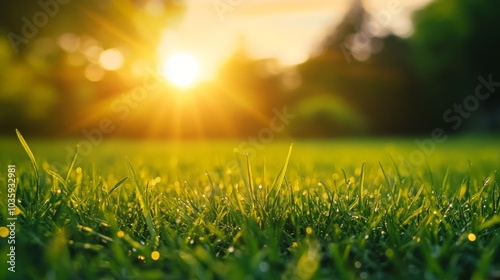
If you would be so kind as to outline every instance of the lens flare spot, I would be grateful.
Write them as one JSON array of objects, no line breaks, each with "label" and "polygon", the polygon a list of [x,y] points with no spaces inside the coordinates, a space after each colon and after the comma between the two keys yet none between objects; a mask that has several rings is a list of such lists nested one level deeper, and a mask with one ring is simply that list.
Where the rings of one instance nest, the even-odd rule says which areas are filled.
[{"label": "lens flare spot", "polygon": [[468,239],[471,243],[472,242],[476,241],[477,237],[475,234],[471,233],[468,235]]},{"label": "lens flare spot", "polygon": [[9,229],[5,227],[0,227],[0,237],[4,238],[8,236],[9,234]]},{"label": "lens flare spot", "polygon": [[107,49],[100,54],[99,59],[99,63],[101,67],[109,71],[112,71],[117,70],[123,66],[124,62],[124,57],[122,53],[119,50],[115,49]]},{"label": "lens flare spot", "polygon": [[160,253],[157,251],[153,251],[151,254],[151,256],[152,260],[157,261],[160,257]]},{"label": "lens flare spot", "polygon": [[162,65],[162,73],[165,78],[170,82],[176,86],[181,88],[185,88],[190,87],[195,85],[199,77],[200,70],[200,66],[196,58],[190,54],[184,53],[176,53],[165,60]]}]

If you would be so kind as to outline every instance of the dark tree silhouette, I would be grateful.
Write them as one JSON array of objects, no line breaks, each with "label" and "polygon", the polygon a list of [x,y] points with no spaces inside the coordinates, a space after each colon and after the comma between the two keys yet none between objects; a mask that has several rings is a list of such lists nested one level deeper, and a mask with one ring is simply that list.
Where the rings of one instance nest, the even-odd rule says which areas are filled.
[{"label": "dark tree silhouette", "polygon": [[[302,76],[304,83],[298,90],[296,103],[305,102],[309,99],[318,99],[316,113],[305,114],[308,119],[300,119],[305,127],[314,127],[318,124],[317,130],[310,131],[311,136],[327,136],[347,134],[393,134],[421,132],[429,125],[425,116],[422,116],[421,111],[425,102],[416,75],[412,69],[409,58],[410,50],[405,40],[392,35],[381,38],[376,37],[365,30],[365,22],[371,18],[360,1],[354,1],[341,23],[332,30],[321,43],[316,53],[310,60],[299,66],[299,72]],[[310,107],[309,112],[316,111]],[[332,104],[326,107],[327,102]],[[314,103],[308,102],[312,107]]]},{"label": "dark tree silhouette", "polygon": [[[484,0],[442,0],[434,2],[414,15],[415,32],[411,39],[414,61],[421,76],[425,83],[427,93],[433,104],[433,116],[436,124],[442,125],[447,124],[452,130],[467,128],[483,130],[500,129],[500,95],[494,92],[486,100],[481,102],[473,113],[466,110],[463,114],[455,110],[454,104],[462,106],[468,96],[474,96],[476,87],[480,85],[479,76],[487,79],[490,74],[493,81],[500,81],[500,42],[498,32],[500,28],[497,12],[500,8],[500,2]],[[449,121],[457,118],[463,118],[463,126],[461,121]],[[477,107],[471,102],[468,109]]]}]

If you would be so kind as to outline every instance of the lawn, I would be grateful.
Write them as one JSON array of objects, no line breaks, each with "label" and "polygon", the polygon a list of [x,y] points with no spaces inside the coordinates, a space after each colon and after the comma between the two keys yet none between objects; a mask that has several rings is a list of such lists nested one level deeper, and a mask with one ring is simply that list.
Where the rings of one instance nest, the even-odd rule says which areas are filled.
[{"label": "lawn", "polygon": [[[25,138],[26,146],[18,139],[0,140],[1,228],[0,279],[320,279],[500,279],[500,190],[497,172],[500,167],[500,142],[498,137],[470,137],[454,138],[423,151],[410,139],[355,139],[286,141],[282,140],[256,146],[234,141],[142,142],[107,140],[96,146],[81,146],[77,157],[72,152],[78,140],[54,141]],[[8,176],[16,181],[15,244],[8,244],[10,231],[4,226],[11,222],[8,210]],[[9,271],[9,256],[14,246],[15,272]],[[416,155],[426,155],[425,162],[415,161]]]}]

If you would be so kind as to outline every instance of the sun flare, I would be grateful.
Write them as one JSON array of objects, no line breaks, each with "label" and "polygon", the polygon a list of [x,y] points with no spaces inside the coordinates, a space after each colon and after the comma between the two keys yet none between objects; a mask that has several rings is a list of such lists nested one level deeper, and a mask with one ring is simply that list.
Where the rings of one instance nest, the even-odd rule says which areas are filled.
[{"label": "sun flare", "polygon": [[162,72],[164,77],[170,82],[176,86],[182,88],[187,88],[193,86],[198,82],[200,71],[200,66],[198,61],[195,57],[190,54],[186,53],[176,53],[166,58],[162,64]]}]

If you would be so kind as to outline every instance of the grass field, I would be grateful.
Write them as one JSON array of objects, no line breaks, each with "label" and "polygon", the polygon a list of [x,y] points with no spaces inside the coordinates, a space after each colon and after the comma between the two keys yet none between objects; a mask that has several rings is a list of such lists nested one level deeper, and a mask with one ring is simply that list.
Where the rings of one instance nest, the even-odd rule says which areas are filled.
[{"label": "grass field", "polygon": [[27,150],[18,139],[0,140],[1,225],[0,234],[7,236],[8,164],[15,164],[17,218],[15,234],[15,273],[7,270],[10,249],[7,238],[0,238],[1,279],[376,279],[500,279],[500,192],[498,171],[500,167],[500,138],[468,138],[451,139],[437,146],[423,164],[411,164],[411,156],[418,148],[412,140],[390,139],[315,141],[296,141],[292,147],[288,141],[276,141],[259,149],[250,150],[249,158],[234,149],[240,143],[222,141],[200,142],[133,142],[108,140],[75,158],[66,148],[75,146],[78,141],[51,142],[27,139]]}]

